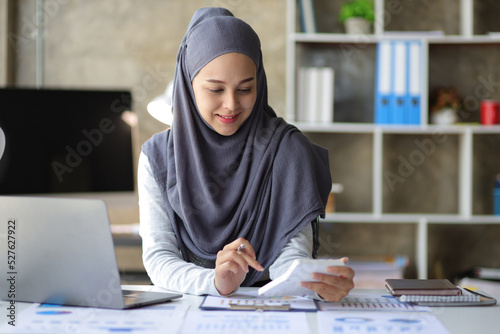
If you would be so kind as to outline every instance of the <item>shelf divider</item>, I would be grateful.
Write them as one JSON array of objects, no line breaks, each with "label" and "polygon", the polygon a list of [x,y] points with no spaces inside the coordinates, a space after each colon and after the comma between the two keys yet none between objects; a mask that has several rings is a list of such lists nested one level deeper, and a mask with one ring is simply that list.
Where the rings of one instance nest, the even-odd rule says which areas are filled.
[{"label": "shelf divider", "polygon": [[428,245],[428,226],[426,217],[421,217],[418,222],[418,227],[416,245],[416,256],[418,279],[428,279],[428,253],[427,249]]},{"label": "shelf divider", "polygon": [[375,35],[379,35],[377,36],[383,35],[385,28],[385,15],[384,4],[384,0],[375,0],[375,14],[374,31]]},{"label": "shelf divider", "polygon": [[373,164],[372,173],[373,171],[372,180],[373,180],[372,193],[373,212],[375,217],[379,217],[382,215],[383,201],[383,190],[382,186],[383,174],[382,168],[383,170],[383,143],[382,132],[380,128],[376,127],[374,131],[373,138]]},{"label": "shelf divider", "polygon": [[469,219],[472,215],[472,196],[473,158],[473,154],[472,150],[473,142],[472,129],[468,126],[459,138],[459,177],[458,181],[459,187],[459,214],[466,219]]}]

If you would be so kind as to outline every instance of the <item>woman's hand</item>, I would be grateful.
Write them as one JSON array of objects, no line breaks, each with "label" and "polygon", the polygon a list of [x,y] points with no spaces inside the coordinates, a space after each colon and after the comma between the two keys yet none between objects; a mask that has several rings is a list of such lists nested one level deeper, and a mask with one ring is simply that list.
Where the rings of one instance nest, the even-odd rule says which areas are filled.
[{"label": "woman's hand", "polygon": [[[301,285],[314,291],[327,301],[338,302],[344,297],[348,295],[349,291],[354,287],[353,276],[354,278],[354,272],[352,268],[345,266],[333,266],[327,267],[327,271],[333,275],[317,273],[313,273],[313,279],[320,281],[318,282],[302,282]],[[345,257],[341,259],[345,264],[349,260]]]},{"label": "woman's hand", "polygon": [[[256,259],[256,256],[253,248],[249,242],[243,238],[239,238],[223,247],[223,250],[218,252],[215,265],[215,286],[221,295],[227,295],[237,290],[244,280],[249,270],[248,265],[258,271],[263,271],[264,269]],[[244,244],[244,249],[240,251],[237,248]]]}]

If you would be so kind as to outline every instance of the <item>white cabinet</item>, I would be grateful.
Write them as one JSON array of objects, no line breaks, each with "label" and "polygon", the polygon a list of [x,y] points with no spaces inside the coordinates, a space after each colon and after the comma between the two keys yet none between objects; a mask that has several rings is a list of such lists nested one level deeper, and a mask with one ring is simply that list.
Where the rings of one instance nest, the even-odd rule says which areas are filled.
[{"label": "white cabinet", "polygon": [[[325,222],[348,223],[388,223],[415,224],[415,258],[418,278],[428,278],[428,254],[429,226],[433,224],[500,224],[500,217],[491,215],[492,205],[485,202],[492,201],[489,178],[500,172],[500,125],[486,126],[478,124],[480,99],[500,99],[500,38],[475,34],[475,12],[482,11],[489,2],[464,0],[454,9],[458,16],[456,24],[450,31],[459,33],[452,35],[445,30],[443,35],[424,33],[407,33],[404,38],[418,39],[423,45],[423,62],[420,125],[374,125],[374,106],[376,47],[379,40],[401,38],[401,35],[386,33],[385,28],[390,27],[388,20],[402,19],[383,6],[391,1],[376,0],[376,21],[373,35],[348,35],[337,32],[321,31],[322,26],[335,26],[320,22],[327,17],[337,21],[337,12],[326,14],[324,9],[333,6],[326,0],[314,0],[319,33],[301,33],[299,24],[297,0],[288,0],[287,19],[287,120],[295,124],[314,141],[329,148],[334,182],[344,184],[349,199],[343,205],[340,194],[336,213],[327,215]],[[335,73],[334,123],[295,123],[298,112],[297,95],[297,74],[300,67],[317,65],[334,67]],[[460,125],[440,126],[429,124],[429,96],[435,88],[451,85],[461,90],[463,103]],[[496,11],[496,17],[500,16],[500,7],[496,4],[491,10]],[[415,26],[419,27],[421,19],[414,15]],[[434,1],[446,7],[449,0]],[[365,186],[360,191],[359,181]]]}]

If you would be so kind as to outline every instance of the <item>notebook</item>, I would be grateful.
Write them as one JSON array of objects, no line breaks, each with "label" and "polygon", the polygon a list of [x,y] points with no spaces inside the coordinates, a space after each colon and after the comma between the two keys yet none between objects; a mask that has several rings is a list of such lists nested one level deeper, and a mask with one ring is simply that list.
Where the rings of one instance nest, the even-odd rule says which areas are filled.
[{"label": "notebook", "polygon": [[462,291],[460,295],[449,296],[429,295],[402,295],[396,298],[401,302],[406,303],[410,303],[421,306],[434,306],[438,307],[449,306],[491,306],[497,303],[496,299],[482,291],[474,291],[459,287],[460,290]]},{"label": "notebook", "polygon": [[452,296],[461,295],[461,290],[447,279],[386,279],[386,287],[391,294],[395,296],[408,295],[429,295]]},{"label": "notebook", "polygon": [[413,304],[421,306],[483,306],[496,305],[496,299],[481,291],[474,291],[456,286],[447,279],[386,279],[386,287],[391,294],[397,298],[400,302]]},{"label": "notebook", "polygon": [[169,292],[129,291],[122,290],[106,206],[102,200],[31,197],[0,196],[0,247],[4,258],[0,262],[0,271],[5,279],[0,280],[0,299],[14,301],[120,309],[136,307],[169,301],[183,295]]}]

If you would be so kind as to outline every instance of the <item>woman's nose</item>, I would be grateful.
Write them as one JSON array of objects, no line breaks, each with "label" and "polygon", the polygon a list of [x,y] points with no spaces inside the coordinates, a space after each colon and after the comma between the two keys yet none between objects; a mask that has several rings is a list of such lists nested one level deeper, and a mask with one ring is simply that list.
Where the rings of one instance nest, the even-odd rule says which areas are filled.
[{"label": "woman's nose", "polygon": [[224,107],[229,110],[235,110],[239,107],[239,103],[238,98],[234,92],[227,92],[226,96],[224,98]]}]

